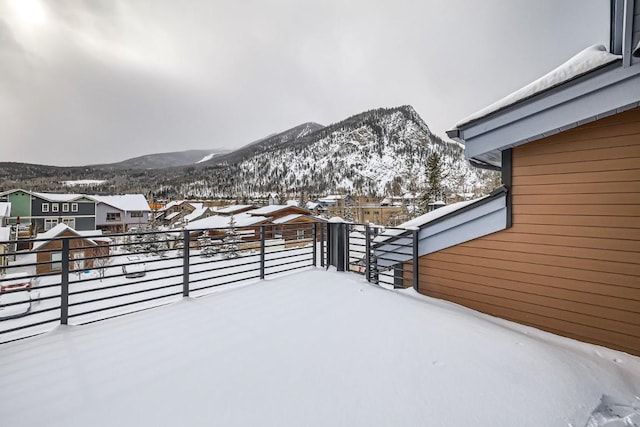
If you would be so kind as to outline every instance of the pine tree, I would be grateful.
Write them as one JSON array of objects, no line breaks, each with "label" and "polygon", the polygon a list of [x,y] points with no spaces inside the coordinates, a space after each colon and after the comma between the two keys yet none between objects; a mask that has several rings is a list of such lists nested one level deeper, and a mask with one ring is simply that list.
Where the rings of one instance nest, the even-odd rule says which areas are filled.
[{"label": "pine tree", "polygon": [[215,255],[217,251],[213,245],[212,240],[209,234],[208,230],[204,230],[198,238],[199,245],[201,250],[199,254],[203,257],[211,257]]},{"label": "pine tree", "polygon": [[440,155],[434,151],[428,157],[425,171],[426,187],[421,200],[421,211],[424,213],[429,210],[429,203],[432,203],[442,199],[443,195],[442,181],[444,177],[442,169],[442,161]]},{"label": "pine tree", "polygon": [[230,218],[229,225],[226,231],[226,236],[223,240],[223,246],[224,256],[227,258],[235,258],[239,256],[238,251],[240,239],[238,233],[234,216],[232,215]]}]

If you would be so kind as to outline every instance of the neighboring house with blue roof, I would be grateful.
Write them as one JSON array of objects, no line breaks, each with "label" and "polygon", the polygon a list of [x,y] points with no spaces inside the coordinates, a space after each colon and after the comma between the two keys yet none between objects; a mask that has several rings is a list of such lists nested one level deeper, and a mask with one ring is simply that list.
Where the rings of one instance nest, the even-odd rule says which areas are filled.
[{"label": "neighboring house with blue roof", "polygon": [[[407,224],[419,227],[418,292],[452,301],[486,313],[570,337],[640,355],[640,0],[612,0],[611,5],[611,42],[608,49],[598,45],[588,48],[537,81],[457,123],[447,135],[465,144],[465,154],[476,166],[500,170],[504,186],[486,198],[434,211]],[[386,252],[406,236],[391,236],[378,243],[376,250]],[[398,256],[398,263],[411,258]]]}]

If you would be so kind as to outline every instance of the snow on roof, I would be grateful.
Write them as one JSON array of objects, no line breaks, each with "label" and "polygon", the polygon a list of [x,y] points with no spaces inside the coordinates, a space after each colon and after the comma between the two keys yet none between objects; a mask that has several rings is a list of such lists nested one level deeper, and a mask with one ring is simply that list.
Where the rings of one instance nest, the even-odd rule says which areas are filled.
[{"label": "snow on roof", "polygon": [[227,206],[221,207],[215,209],[216,212],[224,214],[230,214],[237,211],[252,208],[255,206],[253,205],[231,205]]},{"label": "snow on roof", "polygon": [[[408,221],[398,226],[400,228],[417,227],[421,227],[430,222],[441,217],[465,207],[466,206],[476,202],[490,196],[485,196],[483,197],[466,201],[462,201],[441,207],[418,217]],[[394,230],[388,230],[391,231],[396,231]]]},{"label": "snow on roof", "polygon": [[268,220],[268,217],[260,216],[252,216],[245,213],[241,213],[233,216],[223,216],[217,215],[190,222],[185,228],[189,230],[205,229],[210,228],[228,228],[232,217],[233,217],[235,222],[235,227],[245,227],[255,225]]},{"label": "snow on roof", "polygon": [[186,202],[190,205],[196,210],[201,209],[204,207],[204,203],[200,202]]},{"label": "snow on roof", "polygon": [[282,224],[296,219],[300,217],[305,217],[305,215],[301,214],[290,214],[273,220],[272,222],[275,224]]},{"label": "snow on roof", "polygon": [[299,202],[296,200],[287,200],[285,203],[286,205],[291,206],[299,206]]},{"label": "snow on roof", "polygon": [[0,202],[0,217],[9,217],[10,215],[11,207],[11,203],[9,202]]},{"label": "snow on roof", "polygon": [[459,121],[455,126],[457,128],[532,96],[594,70],[621,58],[622,56],[609,53],[603,45],[594,45],[585,49],[552,71],[538,79],[494,103]]},{"label": "snow on roof", "polygon": [[164,211],[168,210],[168,209],[181,204],[184,202],[182,201],[171,201],[160,209],[160,211]]},{"label": "snow on roof", "polygon": [[318,203],[309,201],[309,202],[306,203],[306,208],[312,210],[316,208],[321,204]]},{"label": "snow on roof", "polygon": [[150,207],[145,197],[141,194],[127,194],[125,195],[89,196],[97,201],[111,206],[126,212],[131,211],[151,211]]},{"label": "snow on roof", "polygon": [[10,233],[11,229],[10,227],[0,227],[0,241],[9,241],[10,237]]},{"label": "snow on roof", "polygon": [[37,197],[53,202],[68,202],[80,198],[87,197],[81,194],[69,194],[53,193],[49,193],[31,192],[31,194]]},{"label": "snow on roof", "polygon": [[185,215],[184,219],[189,222],[190,222],[200,217],[206,213],[209,209],[210,208],[203,207],[199,207],[201,208],[196,208],[194,211],[187,215]]},{"label": "snow on roof", "polygon": [[[0,374],[3,426],[168,425],[299,426],[472,426],[477,427],[604,426],[588,420],[606,397],[618,402],[631,426],[639,414],[637,395],[640,382],[640,358],[625,353],[573,340],[487,315],[451,303],[417,294],[414,290],[389,290],[369,285],[358,275],[315,269],[232,289],[219,288],[212,296],[186,298],[169,305],[95,323],[59,328],[45,334],[3,344]],[[42,384],[55,384],[57,393]],[[37,403],[37,410],[24,410]],[[626,424],[619,416],[615,423]]]},{"label": "snow on roof", "polygon": [[267,215],[286,209],[293,207],[290,205],[269,205],[263,207],[248,211],[247,213],[253,215]]},{"label": "snow on roof", "polygon": [[102,234],[101,230],[97,230],[77,231],[67,225],[63,223],[56,224],[56,226],[45,232],[37,234],[36,239],[45,239],[44,241],[40,241],[34,242],[32,250],[36,250],[47,243],[48,241],[57,237],[65,231],[69,231],[73,234],[79,237],[83,237],[89,242],[95,244],[95,243],[90,237],[96,236],[100,236]]},{"label": "snow on roof", "polygon": [[167,220],[169,221],[181,214],[181,212],[174,212],[165,216],[165,220]]}]

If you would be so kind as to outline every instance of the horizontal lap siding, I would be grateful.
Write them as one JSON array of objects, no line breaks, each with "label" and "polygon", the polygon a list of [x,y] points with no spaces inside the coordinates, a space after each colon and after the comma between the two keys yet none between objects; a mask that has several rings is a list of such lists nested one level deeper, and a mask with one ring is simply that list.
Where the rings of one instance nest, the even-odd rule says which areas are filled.
[{"label": "horizontal lap siding", "polygon": [[634,109],[548,138],[513,149],[512,207],[513,217],[512,228],[421,257],[419,267],[420,293],[453,301],[477,310],[563,335],[640,355],[640,109]]}]

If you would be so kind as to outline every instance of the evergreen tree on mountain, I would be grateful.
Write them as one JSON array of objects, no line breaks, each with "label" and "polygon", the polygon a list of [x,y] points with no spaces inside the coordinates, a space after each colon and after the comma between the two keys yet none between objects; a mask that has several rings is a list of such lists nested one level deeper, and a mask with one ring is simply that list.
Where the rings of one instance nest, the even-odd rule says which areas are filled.
[{"label": "evergreen tree on mountain", "polygon": [[425,181],[426,185],[423,193],[420,207],[423,214],[429,211],[429,203],[435,202],[444,198],[444,193],[442,185],[442,182],[445,177],[443,170],[442,160],[438,152],[433,151],[427,159],[425,174]]}]

